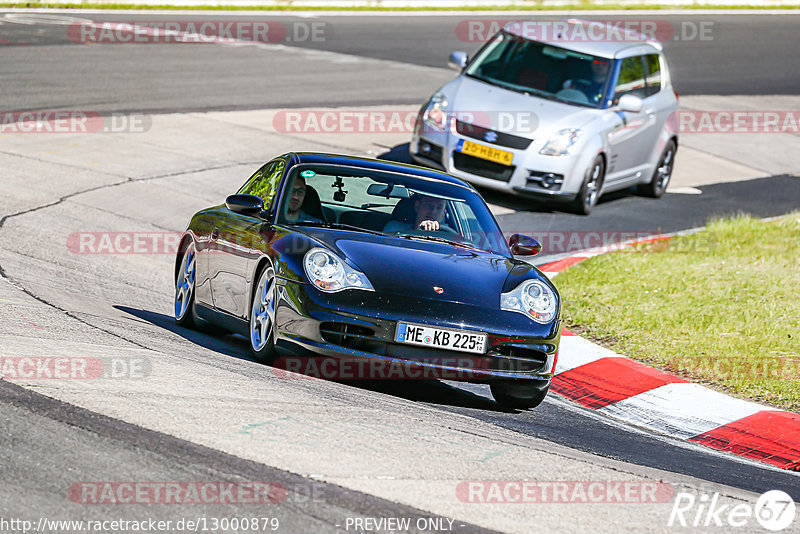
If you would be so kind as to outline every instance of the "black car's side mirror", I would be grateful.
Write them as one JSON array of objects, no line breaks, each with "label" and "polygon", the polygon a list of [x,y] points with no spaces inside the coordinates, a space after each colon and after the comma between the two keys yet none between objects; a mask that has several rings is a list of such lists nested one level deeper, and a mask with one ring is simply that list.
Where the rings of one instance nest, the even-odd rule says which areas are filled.
[{"label": "black car's side mirror", "polygon": [[530,255],[536,255],[541,251],[542,245],[538,240],[528,236],[517,234],[513,234],[509,239],[509,244],[512,254],[525,256]]},{"label": "black car's side mirror", "polygon": [[261,198],[255,195],[243,194],[235,194],[227,197],[226,200],[226,205],[228,209],[236,213],[247,214],[257,214],[261,212],[263,208],[263,202]]}]

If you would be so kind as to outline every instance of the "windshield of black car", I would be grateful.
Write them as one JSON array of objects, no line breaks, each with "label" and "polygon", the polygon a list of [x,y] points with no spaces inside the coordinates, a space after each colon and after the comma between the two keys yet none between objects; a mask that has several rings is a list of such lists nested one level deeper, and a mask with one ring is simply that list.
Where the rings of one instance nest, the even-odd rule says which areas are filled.
[{"label": "windshield of black car", "polygon": [[431,178],[417,177],[400,173],[335,165],[301,164],[291,169],[284,182],[282,196],[278,210],[277,223],[325,227],[395,236],[411,233],[416,238],[455,244],[504,255],[509,253],[500,229],[480,196],[470,188]]},{"label": "windshield of black car", "polygon": [[529,40],[506,32],[501,32],[479,53],[466,70],[466,75],[505,88],[563,102],[597,108],[601,107],[612,71],[612,60]]}]

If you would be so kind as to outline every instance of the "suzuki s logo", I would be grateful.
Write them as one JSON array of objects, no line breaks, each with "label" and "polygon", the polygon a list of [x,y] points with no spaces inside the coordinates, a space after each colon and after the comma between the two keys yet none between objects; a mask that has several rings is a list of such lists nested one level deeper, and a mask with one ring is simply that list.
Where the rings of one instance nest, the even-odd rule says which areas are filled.
[{"label": "suzuki s logo", "polygon": [[488,142],[493,143],[497,140],[498,136],[496,132],[490,130],[484,135],[484,139]]},{"label": "suzuki s logo", "polygon": [[437,294],[442,294],[443,292],[443,288],[436,286],[432,287]]}]

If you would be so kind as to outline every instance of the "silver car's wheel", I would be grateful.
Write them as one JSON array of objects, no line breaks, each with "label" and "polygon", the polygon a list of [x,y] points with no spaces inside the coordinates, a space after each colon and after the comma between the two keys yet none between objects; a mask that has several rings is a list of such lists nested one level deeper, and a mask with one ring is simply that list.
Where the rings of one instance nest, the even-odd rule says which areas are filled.
[{"label": "silver car's wheel", "polygon": [[196,269],[196,252],[193,244],[189,244],[185,249],[178,274],[176,278],[176,284],[174,302],[174,314],[177,324],[184,326],[191,326],[194,324],[193,317],[193,310]]},{"label": "silver car's wheel", "polygon": [[256,359],[260,361],[266,361],[274,357],[274,338],[275,322],[276,292],[274,271],[270,266],[261,271],[253,298],[250,320],[250,334],[251,350]]},{"label": "silver car's wheel", "polygon": [[603,157],[598,155],[593,161],[586,174],[581,188],[571,206],[572,210],[576,213],[584,215],[590,214],[599,199],[602,189],[605,172],[605,163]]},{"label": "silver car's wheel", "polygon": [[650,182],[639,187],[640,194],[655,198],[660,198],[665,192],[669,184],[674,165],[674,158],[676,151],[676,145],[674,141],[669,141],[662,154],[657,165]]}]

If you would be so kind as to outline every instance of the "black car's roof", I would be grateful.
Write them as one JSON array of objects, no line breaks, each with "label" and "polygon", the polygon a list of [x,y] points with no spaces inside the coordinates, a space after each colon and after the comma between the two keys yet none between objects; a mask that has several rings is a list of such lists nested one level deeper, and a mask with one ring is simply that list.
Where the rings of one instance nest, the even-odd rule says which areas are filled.
[{"label": "black car's roof", "polygon": [[400,163],[346,155],[310,152],[296,152],[286,154],[282,157],[287,156],[291,158],[290,166],[301,163],[343,165],[376,170],[399,172],[415,176],[438,180],[474,190],[472,186],[456,177],[436,170]]}]

